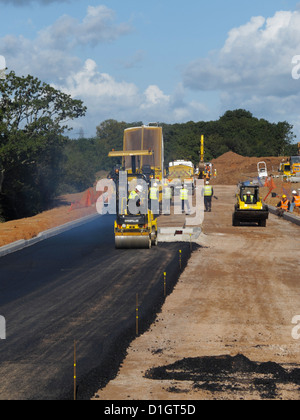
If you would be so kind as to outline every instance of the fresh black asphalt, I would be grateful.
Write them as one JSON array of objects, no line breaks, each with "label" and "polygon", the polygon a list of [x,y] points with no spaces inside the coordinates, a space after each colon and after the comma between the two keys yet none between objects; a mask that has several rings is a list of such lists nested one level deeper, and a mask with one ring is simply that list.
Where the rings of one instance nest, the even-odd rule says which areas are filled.
[{"label": "fresh black asphalt", "polygon": [[171,292],[180,274],[179,259],[179,250],[182,250],[182,270],[190,255],[190,244],[175,243],[158,245],[149,250],[116,250],[114,246],[113,216],[100,216],[95,220],[0,259],[0,314],[6,319],[6,340],[0,340],[0,400],[56,400],[73,398],[73,353],[75,340],[77,355],[77,399],[88,399],[115,375],[126,353],[126,349],[136,335],[136,294],[139,302],[139,333],[145,331],[154,320],[164,300],[163,273],[167,272],[167,293]]}]

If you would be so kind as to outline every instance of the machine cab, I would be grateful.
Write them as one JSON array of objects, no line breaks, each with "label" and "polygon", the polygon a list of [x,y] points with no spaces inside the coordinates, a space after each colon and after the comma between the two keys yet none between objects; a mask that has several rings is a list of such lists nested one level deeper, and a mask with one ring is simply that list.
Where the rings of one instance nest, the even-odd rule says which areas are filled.
[{"label": "machine cab", "polygon": [[259,197],[259,188],[257,187],[249,186],[245,186],[240,188],[240,200],[246,204],[255,204],[260,200]]}]

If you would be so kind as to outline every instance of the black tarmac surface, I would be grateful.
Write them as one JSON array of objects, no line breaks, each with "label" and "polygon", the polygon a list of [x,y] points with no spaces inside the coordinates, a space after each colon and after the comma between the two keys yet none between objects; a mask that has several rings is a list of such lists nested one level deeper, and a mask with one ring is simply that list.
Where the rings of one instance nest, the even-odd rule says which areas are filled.
[{"label": "black tarmac surface", "polygon": [[[6,319],[6,340],[0,340],[0,400],[46,400],[73,399],[73,352],[75,339],[77,355],[77,399],[88,399],[115,375],[126,353],[126,349],[136,335],[136,294],[139,302],[139,333],[144,332],[154,320],[164,300],[163,272],[167,272],[167,293],[171,292],[190,255],[190,244],[175,243],[171,244],[161,244],[149,250],[116,250],[114,245],[113,216],[104,216],[84,225],[0,259],[0,314]],[[178,250],[182,250],[182,264],[180,269]]]}]

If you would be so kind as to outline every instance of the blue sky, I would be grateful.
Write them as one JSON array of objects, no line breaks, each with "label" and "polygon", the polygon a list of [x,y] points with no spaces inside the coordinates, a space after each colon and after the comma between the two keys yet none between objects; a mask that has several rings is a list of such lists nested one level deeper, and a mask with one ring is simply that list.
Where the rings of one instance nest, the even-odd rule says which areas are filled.
[{"label": "blue sky", "polygon": [[86,137],[95,135],[97,125],[106,119],[111,118],[128,122],[139,121],[146,123],[155,121],[171,123],[192,121],[205,121],[217,119],[229,109],[243,108],[249,110],[257,117],[276,122],[285,120],[294,125],[294,131],[300,140],[300,79],[292,78],[293,57],[300,55],[300,2],[290,0],[255,0],[251,1],[223,0],[154,0],[150,2],[133,0],[84,1],[80,0],[0,0],[0,55],[4,56],[9,70],[13,70],[19,75],[31,74],[82,100],[88,108],[87,116],[74,123],[74,137],[82,128]]}]

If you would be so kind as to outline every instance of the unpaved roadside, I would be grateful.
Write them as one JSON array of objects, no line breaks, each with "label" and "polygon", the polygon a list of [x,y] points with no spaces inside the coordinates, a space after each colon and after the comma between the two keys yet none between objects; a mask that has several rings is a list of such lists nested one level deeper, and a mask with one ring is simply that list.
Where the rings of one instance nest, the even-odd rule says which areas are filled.
[{"label": "unpaved roadside", "polygon": [[235,200],[234,195],[236,186],[214,186],[215,194],[220,199],[213,202],[213,212],[205,215],[204,232],[199,242],[203,247],[194,252],[173,293],[167,299],[157,319],[148,332],[137,338],[131,345],[117,377],[95,395],[94,399],[107,400],[186,400],[221,399],[299,399],[300,373],[299,369],[300,342],[292,338],[292,320],[295,315],[300,315],[299,295],[300,291],[299,265],[300,249],[300,227],[271,215],[266,228],[253,226],[231,227],[231,216]]},{"label": "unpaved roadside", "polygon": [[77,206],[79,207],[71,210],[71,203],[78,200],[78,201],[84,197],[85,193],[84,191],[83,193],[71,194],[64,196],[57,200],[56,207],[38,214],[38,215],[22,219],[8,221],[4,223],[0,223],[0,247],[10,244],[16,241],[24,239],[27,240],[35,237],[42,232],[85,217],[90,215],[97,214],[96,205],[94,204],[87,206]]}]

